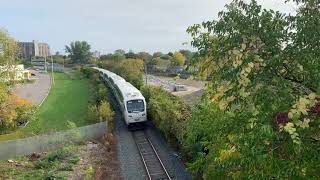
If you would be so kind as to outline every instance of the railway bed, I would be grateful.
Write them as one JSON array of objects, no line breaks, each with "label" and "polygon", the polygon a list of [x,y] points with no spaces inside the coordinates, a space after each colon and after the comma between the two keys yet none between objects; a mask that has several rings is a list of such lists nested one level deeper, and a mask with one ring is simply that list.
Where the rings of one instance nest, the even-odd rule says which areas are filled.
[{"label": "railway bed", "polygon": [[171,178],[167,170],[157,152],[157,151],[148,137],[145,132],[146,131],[134,131],[133,133],[132,131],[133,138],[134,140],[140,155],[146,170],[149,179],[152,180],[171,180]]}]

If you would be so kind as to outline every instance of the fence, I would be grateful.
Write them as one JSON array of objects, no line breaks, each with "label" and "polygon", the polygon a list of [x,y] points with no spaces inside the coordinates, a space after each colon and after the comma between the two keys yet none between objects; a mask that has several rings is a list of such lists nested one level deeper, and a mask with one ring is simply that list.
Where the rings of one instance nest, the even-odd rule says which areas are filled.
[{"label": "fence", "polygon": [[38,153],[57,149],[69,144],[79,143],[86,140],[90,140],[97,139],[103,136],[107,131],[107,122],[102,122],[92,125],[86,126],[65,131],[61,132],[58,132],[36,136],[31,137],[23,139],[13,140],[0,142],[0,160],[4,160],[17,157],[31,154],[34,152]]}]

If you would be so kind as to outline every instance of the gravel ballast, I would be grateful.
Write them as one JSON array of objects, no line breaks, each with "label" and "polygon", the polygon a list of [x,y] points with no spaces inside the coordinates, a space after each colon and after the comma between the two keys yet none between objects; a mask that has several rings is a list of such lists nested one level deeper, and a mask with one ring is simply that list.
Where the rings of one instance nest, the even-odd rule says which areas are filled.
[{"label": "gravel ballast", "polygon": [[[127,180],[125,179],[136,180],[141,180],[148,179],[145,169],[134,140],[132,134],[128,129],[124,121],[119,107],[114,97],[110,96],[110,102],[115,112],[114,122],[115,128],[115,132],[117,140],[118,159],[120,162],[120,168],[121,178]],[[147,122],[146,133],[148,137],[152,142],[156,149],[161,159],[169,173],[172,179],[185,180],[192,179],[191,175],[187,172],[184,165],[177,155],[177,153],[168,145],[160,132],[155,128],[151,122]]]}]

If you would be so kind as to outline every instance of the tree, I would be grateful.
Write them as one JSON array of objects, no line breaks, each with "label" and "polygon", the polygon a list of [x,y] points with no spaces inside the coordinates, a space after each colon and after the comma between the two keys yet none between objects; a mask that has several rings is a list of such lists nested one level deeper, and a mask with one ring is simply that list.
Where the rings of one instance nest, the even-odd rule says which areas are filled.
[{"label": "tree", "polygon": [[185,63],[186,58],[185,57],[183,54],[177,51],[177,53],[176,51],[173,55],[173,60],[172,60],[175,66],[176,65],[183,66]]},{"label": "tree", "polygon": [[125,51],[121,49],[117,49],[119,50],[115,50],[114,53],[114,54],[125,55]]},{"label": "tree", "polygon": [[152,57],[155,58],[163,56],[163,53],[161,52],[156,52],[154,53],[153,53]]},{"label": "tree", "polygon": [[180,50],[179,52],[183,54],[185,56],[186,60],[186,64],[190,64],[191,61],[193,57],[193,53],[189,50]]},{"label": "tree", "polygon": [[88,63],[89,60],[91,59],[92,55],[90,51],[91,48],[89,44],[85,41],[74,41],[76,42],[71,42],[70,45],[65,47],[66,53],[68,53],[73,63],[79,64],[83,64]]},{"label": "tree", "polygon": [[119,53],[115,53],[113,54],[112,55],[111,60],[119,61],[122,60],[123,60],[127,57],[123,54]]},{"label": "tree", "polygon": [[170,55],[166,54],[165,54],[161,56],[161,59],[168,60],[172,59],[172,57]]},{"label": "tree", "polygon": [[109,53],[105,55],[101,55],[100,58],[101,61],[110,60],[112,60],[113,56],[113,54]]},{"label": "tree", "polygon": [[[0,79],[7,78],[8,76],[12,76],[14,73],[14,71],[12,70],[16,60],[19,53],[19,48],[15,40],[9,36],[8,32],[4,31],[5,30],[0,30],[0,44],[2,48],[1,47],[0,58],[0,66],[3,66],[0,72]],[[0,80],[0,84],[2,82],[4,82]]]},{"label": "tree", "polygon": [[138,58],[146,61],[150,61],[152,58],[152,57],[149,53],[145,52],[139,52],[138,54]]},{"label": "tree", "polygon": [[125,54],[126,59],[134,59],[138,58],[136,54],[131,50],[129,52]]},{"label": "tree", "polygon": [[296,15],[287,15],[276,11],[264,9],[253,0],[249,4],[241,0],[235,0],[226,6],[226,10],[218,13],[219,19],[190,26],[187,31],[193,37],[192,44],[198,50],[195,61],[200,70],[201,74],[212,77],[202,101],[193,114],[187,129],[187,151],[191,161],[189,169],[196,173],[202,174],[205,179],[224,177],[239,179],[247,178],[258,179],[282,178],[287,177],[295,179],[319,177],[316,172],[320,170],[316,165],[320,160],[312,158],[318,153],[315,149],[320,148],[319,142],[309,141],[319,129],[320,115],[316,109],[320,108],[319,99],[319,71],[320,67],[319,50],[319,36],[320,22],[319,1],[309,0],[296,0],[299,9]]}]

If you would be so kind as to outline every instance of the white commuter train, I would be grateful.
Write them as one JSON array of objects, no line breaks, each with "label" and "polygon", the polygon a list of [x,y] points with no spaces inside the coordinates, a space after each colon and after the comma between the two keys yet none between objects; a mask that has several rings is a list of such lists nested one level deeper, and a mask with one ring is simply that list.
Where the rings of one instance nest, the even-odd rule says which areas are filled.
[{"label": "white commuter train", "polygon": [[131,84],[121,77],[114,73],[110,71],[103,69],[95,67],[93,69],[99,70],[100,76],[103,80],[112,90],[119,104],[125,121],[128,127],[129,128],[136,125],[144,124],[147,120],[146,103],[145,99],[139,90]]}]

